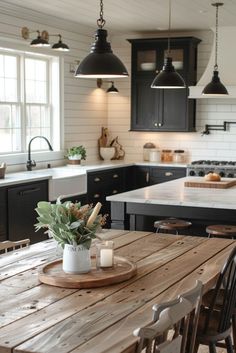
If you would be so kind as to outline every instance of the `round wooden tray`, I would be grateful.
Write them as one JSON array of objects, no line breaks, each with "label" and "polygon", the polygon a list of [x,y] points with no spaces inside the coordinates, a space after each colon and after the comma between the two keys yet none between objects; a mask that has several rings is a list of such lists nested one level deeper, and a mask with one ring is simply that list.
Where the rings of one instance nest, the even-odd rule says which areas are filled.
[{"label": "round wooden tray", "polygon": [[95,259],[91,259],[92,261],[92,268],[90,272],[85,274],[69,274],[65,273],[62,269],[62,259],[54,261],[45,265],[39,272],[39,280],[43,283],[49,284],[49,285],[67,288],[92,288],[115,284],[125,281],[136,275],[137,271],[137,268],[135,264],[122,257],[114,256],[114,265],[112,268],[102,269],[97,269],[95,263]]}]

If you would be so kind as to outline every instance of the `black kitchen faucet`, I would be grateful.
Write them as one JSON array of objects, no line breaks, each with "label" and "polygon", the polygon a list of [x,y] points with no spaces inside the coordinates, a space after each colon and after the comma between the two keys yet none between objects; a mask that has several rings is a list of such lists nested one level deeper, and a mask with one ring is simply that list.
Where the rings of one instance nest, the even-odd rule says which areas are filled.
[{"label": "black kitchen faucet", "polygon": [[53,149],[49,141],[46,137],[42,136],[36,136],[30,139],[32,140],[29,141],[28,148],[28,158],[26,166],[28,171],[32,171],[32,167],[35,167],[36,166],[36,162],[33,160],[31,160],[31,144],[33,140],[37,138],[41,138],[45,140],[47,143],[50,150],[53,151]]}]

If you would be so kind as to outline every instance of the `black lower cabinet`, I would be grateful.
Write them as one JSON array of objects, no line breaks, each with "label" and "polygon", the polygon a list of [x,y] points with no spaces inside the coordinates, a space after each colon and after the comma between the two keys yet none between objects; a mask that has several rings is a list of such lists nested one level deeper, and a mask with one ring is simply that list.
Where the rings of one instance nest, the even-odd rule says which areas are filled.
[{"label": "black lower cabinet", "polygon": [[7,189],[5,188],[0,188],[0,241],[4,241],[7,240]]},{"label": "black lower cabinet", "polygon": [[182,167],[150,167],[150,174],[149,179],[150,185],[158,184],[161,183],[173,180],[187,176],[186,175],[186,168]]},{"label": "black lower cabinet", "polygon": [[186,168],[184,167],[151,166],[134,166],[134,179],[133,185],[134,185],[133,189],[136,189],[148,186],[165,182],[184,177],[186,176]]},{"label": "black lower cabinet", "polygon": [[[97,202],[101,202],[102,204],[101,214],[107,214],[106,228],[110,228],[110,221],[111,223],[110,214],[110,202],[106,201],[106,197],[110,195],[114,195],[126,191],[126,184],[125,186],[126,179],[126,172],[128,173],[125,167],[120,167],[122,168],[117,168],[106,170],[88,173],[87,181],[88,189],[87,197],[88,199],[88,203],[92,203],[94,206]],[[131,174],[131,168],[130,171]]]},{"label": "black lower cabinet", "polygon": [[140,166],[134,166],[134,178],[133,189],[136,189],[148,186],[150,185],[149,180],[150,182],[150,167]]},{"label": "black lower cabinet", "polygon": [[8,240],[18,240],[28,238],[31,240],[31,243],[35,243],[44,240],[48,238],[46,234],[42,231],[35,232],[34,224],[37,223],[36,216],[37,218],[37,214],[35,210],[39,201],[48,201],[48,181],[43,181],[19,185],[15,187],[9,187],[7,191],[8,205]]}]

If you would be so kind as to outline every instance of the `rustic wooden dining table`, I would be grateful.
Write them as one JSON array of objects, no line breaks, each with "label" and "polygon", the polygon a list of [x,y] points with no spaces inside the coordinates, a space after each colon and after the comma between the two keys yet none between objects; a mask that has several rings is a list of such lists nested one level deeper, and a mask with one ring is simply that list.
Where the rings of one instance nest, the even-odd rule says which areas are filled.
[{"label": "rustic wooden dining table", "polygon": [[214,286],[218,275],[228,255],[235,245],[235,240],[164,234],[118,230],[105,230],[102,234],[103,239],[113,239],[115,246],[115,255],[124,257],[137,264],[137,274],[129,280],[120,283],[99,288],[81,289],[62,288],[41,283],[38,278],[38,271],[48,262],[55,260],[59,255],[55,242],[51,239],[11,253],[0,255],[0,294],[1,298],[0,307],[0,353],[69,353],[121,353],[135,352],[137,338],[132,335],[133,329],[152,322],[152,305],[174,298],[183,292],[193,287],[197,278],[203,282],[205,292]]}]

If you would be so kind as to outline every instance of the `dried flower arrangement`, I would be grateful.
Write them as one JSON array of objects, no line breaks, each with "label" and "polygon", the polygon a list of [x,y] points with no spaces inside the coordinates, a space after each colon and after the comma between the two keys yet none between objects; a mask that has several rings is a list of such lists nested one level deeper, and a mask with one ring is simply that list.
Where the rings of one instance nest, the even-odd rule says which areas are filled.
[{"label": "dried flower arrangement", "polygon": [[64,249],[65,244],[78,245],[82,245],[88,249],[90,248],[92,239],[96,237],[95,232],[99,230],[106,222],[107,215],[103,215],[99,214],[102,204],[98,202],[94,208],[92,205],[86,205],[82,206],[80,202],[76,203],[72,203],[71,201],[66,201],[61,204],[60,197],[55,204],[50,202],[40,201],[37,205],[36,211],[38,215],[37,219],[38,223],[35,224],[36,231],[42,228],[46,228],[49,233],[59,244]]}]

